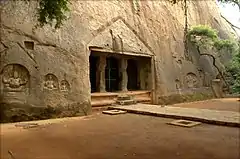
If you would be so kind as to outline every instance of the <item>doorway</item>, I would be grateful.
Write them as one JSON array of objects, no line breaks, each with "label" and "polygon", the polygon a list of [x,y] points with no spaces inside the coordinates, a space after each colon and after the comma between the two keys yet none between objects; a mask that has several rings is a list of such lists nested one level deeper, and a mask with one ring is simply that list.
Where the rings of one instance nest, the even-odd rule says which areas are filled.
[{"label": "doorway", "polygon": [[127,86],[128,90],[132,91],[137,90],[139,89],[138,78],[138,72],[137,61],[133,59],[129,59],[128,62],[127,72],[128,76],[128,82]]},{"label": "doorway", "polygon": [[117,58],[113,57],[107,57],[106,60],[105,78],[106,86],[106,91],[109,92],[115,92],[119,90],[119,70],[118,65],[119,67],[119,62]]},{"label": "doorway", "polygon": [[90,68],[89,73],[90,71],[90,79],[91,89],[91,93],[96,92],[97,92],[97,81],[96,83],[97,79],[96,73],[97,71],[97,63],[99,59],[99,57],[90,55],[89,58]]}]

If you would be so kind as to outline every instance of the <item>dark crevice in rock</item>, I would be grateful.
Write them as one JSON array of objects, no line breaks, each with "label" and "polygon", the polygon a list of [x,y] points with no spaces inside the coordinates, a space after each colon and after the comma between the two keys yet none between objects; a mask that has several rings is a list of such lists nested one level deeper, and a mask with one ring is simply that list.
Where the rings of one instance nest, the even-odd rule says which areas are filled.
[{"label": "dark crevice in rock", "polygon": [[3,49],[0,53],[1,54],[5,52],[10,48],[1,41],[1,43],[5,49]]},{"label": "dark crevice in rock", "polygon": [[227,90],[230,90],[230,87],[225,78],[223,75],[223,74],[220,69],[216,64],[216,57],[211,54],[203,53],[201,53],[200,48],[200,46],[196,45],[197,52],[198,52],[200,56],[207,56],[212,58],[213,60],[212,65],[213,63],[213,65],[217,70],[222,79],[226,85],[227,86]]}]

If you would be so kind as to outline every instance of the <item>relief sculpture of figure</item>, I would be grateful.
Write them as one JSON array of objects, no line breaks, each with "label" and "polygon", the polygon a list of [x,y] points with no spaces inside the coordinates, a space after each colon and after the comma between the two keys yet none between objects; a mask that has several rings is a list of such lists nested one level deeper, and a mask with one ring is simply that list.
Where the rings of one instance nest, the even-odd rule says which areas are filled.
[{"label": "relief sculpture of figure", "polygon": [[176,88],[177,90],[181,89],[181,84],[179,79],[176,79],[175,82]]},{"label": "relief sculpture of figure", "polygon": [[54,80],[53,81],[53,76],[52,75],[48,75],[48,79],[46,81],[44,85],[44,87],[50,90],[58,89],[57,88],[57,86]]},{"label": "relief sculpture of figure", "polygon": [[188,88],[192,88],[197,87],[198,81],[196,75],[192,73],[188,73],[186,77],[185,78]]},{"label": "relief sculpture of figure", "polygon": [[204,83],[203,83],[205,87],[210,87],[211,83],[211,77],[209,73],[207,72],[205,72],[204,75]]},{"label": "relief sculpture of figure", "polygon": [[24,87],[24,85],[26,85],[28,81],[27,79],[21,79],[19,76],[18,72],[16,71],[14,71],[13,74],[13,76],[7,79],[8,78],[3,78],[3,81],[4,85],[8,91],[23,91]]},{"label": "relief sculpture of figure", "polygon": [[70,87],[69,83],[65,80],[63,80],[60,84],[60,90],[64,92],[68,92],[70,88]]}]

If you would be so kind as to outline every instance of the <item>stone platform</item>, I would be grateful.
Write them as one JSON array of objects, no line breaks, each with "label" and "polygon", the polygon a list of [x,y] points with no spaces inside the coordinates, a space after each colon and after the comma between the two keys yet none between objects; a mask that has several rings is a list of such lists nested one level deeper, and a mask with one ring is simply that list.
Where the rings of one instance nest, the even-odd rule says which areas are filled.
[{"label": "stone platform", "polygon": [[122,106],[110,107],[110,109],[114,108],[115,109],[121,110],[125,110],[130,113],[134,113],[139,114],[156,116],[163,117],[178,119],[182,119],[195,121],[199,121],[205,123],[220,125],[223,125],[236,127],[240,127],[240,113],[238,112],[227,111],[211,110],[207,109],[189,108],[174,107],[170,106],[165,106],[163,107],[158,105],[140,104],[136,104],[134,105]]}]

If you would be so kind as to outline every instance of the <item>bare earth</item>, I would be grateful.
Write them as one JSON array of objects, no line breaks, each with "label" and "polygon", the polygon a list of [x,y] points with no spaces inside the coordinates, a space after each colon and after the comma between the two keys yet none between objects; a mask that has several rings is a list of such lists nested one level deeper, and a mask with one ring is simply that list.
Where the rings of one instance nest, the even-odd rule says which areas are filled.
[{"label": "bare earth", "polygon": [[[112,116],[99,113],[85,118],[73,118],[61,120],[51,120],[43,121],[40,126],[36,128],[24,129],[18,127],[14,127],[14,124],[6,124],[2,125],[1,134],[1,159],[12,159],[7,151],[11,151],[16,159],[124,159],[159,159],[157,158],[166,159],[240,159],[240,128],[224,127],[204,124],[191,128],[186,128],[165,124],[173,120],[163,118],[140,115],[128,114],[124,114]],[[48,122],[53,123],[47,125]]]}]

